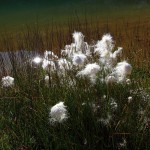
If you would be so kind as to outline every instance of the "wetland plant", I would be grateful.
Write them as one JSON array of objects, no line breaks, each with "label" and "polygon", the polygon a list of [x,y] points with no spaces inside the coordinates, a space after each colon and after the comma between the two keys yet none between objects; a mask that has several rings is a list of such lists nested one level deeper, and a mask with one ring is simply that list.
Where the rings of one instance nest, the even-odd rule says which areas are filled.
[{"label": "wetland plant", "polygon": [[[11,65],[12,67],[9,76],[3,76],[1,81],[0,96],[1,117],[0,134],[0,149],[94,149],[149,149],[150,145],[148,141],[149,135],[149,125],[150,119],[149,115],[150,105],[150,97],[148,93],[148,89],[141,88],[132,74],[132,66],[120,56],[121,56],[123,49],[120,47],[116,48],[113,38],[110,34],[103,35],[101,40],[91,44],[84,41],[84,35],[80,32],[74,32],[73,34],[74,42],[69,45],[66,45],[64,49],[61,50],[61,56],[59,57],[51,51],[46,50],[43,55],[36,54],[32,57],[26,57],[20,66],[16,64],[17,59],[10,59]],[[14,88],[6,88],[10,86]]]}]

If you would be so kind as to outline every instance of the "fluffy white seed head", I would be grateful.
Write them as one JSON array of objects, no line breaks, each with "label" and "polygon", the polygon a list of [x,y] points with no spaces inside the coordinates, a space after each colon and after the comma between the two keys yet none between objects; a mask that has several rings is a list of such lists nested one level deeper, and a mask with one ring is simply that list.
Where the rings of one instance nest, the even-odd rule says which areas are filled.
[{"label": "fluffy white seed head", "polygon": [[117,65],[114,69],[113,75],[114,73],[118,79],[119,83],[120,82],[126,81],[126,77],[131,74],[132,70],[132,66],[128,63],[125,61],[117,63]]},{"label": "fluffy white seed head", "polygon": [[79,51],[81,47],[84,42],[84,35],[80,32],[74,32],[73,34],[74,42],[78,50],[79,48]]},{"label": "fluffy white seed head", "polygon": [[48,71],[49,70],[53,71],[56,70],[56,67],[54,62],[50,60],[50,61],[46,59],[44,59],[42,65],[42,67],[43,69]]},{"label": "fluffy white seed head", "polygon": [[71,69],[72,66],[70,62],[65,59],[61,58],[58,60],[58,68],[63,71]]},{"label": "fluffy white seed head", "polygon": [[102,40],[103,42],[107,42],[108,43],[113,44],[113,40],[112,36],[108,33],[104,35],[103,34]]},{"label": "fluffy white seed head", "polygon": [[45,84],[48,85],[49,85],[49,77],[50,76],[46,75],[44,81],[45,79]]},{"label": "fluffy white seed head", "polygon": [[48,60],[57,60],[58,58],[59,57],[52,52],[53,51],[47,51],[47,49],[44,53],[44,58]]},{"label": "fluffy white seed head", "polygon": [[32,61],[34,62],[32,63],[39,64],[42,62],[42,58],[41,58],[37,56],[38,57],[35,57]]},{"label": "fluffy white seed head", "polygon": [[72,45],[66,45],[64,50],[61,50],[61,55],[62,57],[66,57],[71,58],[76,51],[76,47],[75,43],[70,44]]},{"label": "fluffy white seed head", "polygon": [[3,77],[1,81],[2,85],[2,87],[10,87],[14,85],[14,78],[9,76],[4,76],[6,77]]},{"label": "fluffy white seed head", "polygon": [[110,55],[110,51],[111,53],[114,47],[114,44],[112,43],[114,43],[111,35],[110,34],[106,34],[104,35],[103,36],[101,40],[97,42],[96,47],[94,52],[100,54],[101,57],[108,57],[106,56]]},{"label": "fluffy white seed head", "polygon": [[127,76],[125,75],[130,75],[132,70],[132,66],[128,63],[125,61],[118,63],[116,67],[116,72],[119,72],[117,73]]},{"label": "fluffy white seed head", "polygon": [[56,122],[62,123],[64,121],[68,118],[68,114],[65,104],[64,106],[64,102],[60,102],[58,103],[51,108],[49,116],[50,117],[50,121],[51,123]]},{"label": "fluffy white seed head", "polygon": [[96,74],[100,71],[100,67],[97,63],[93,63],[91,64],[87,64],[84,69],[80,71],[77,75],[77,76],[80,75],[87,75],[92,76]]},{"label": "fluffy white seed head", "polygon": [[117,79],[113,76],[109,75],[111,76],[106,77],[106,81],[105,79],[107,85],[108,83],[109,85],[113,84],[117,82]]},{"label": "fluffy white seed head", "polygon": [[133,99],[130,95],[128,98],[128,103],[131,103]]},{"label": "fluffy white seed head", "polygon": [[123,49],[122,47],[118,47],[118,49],[112,54],[112,58],[115,59],[119,56],[121,56]]},{"label": "fluffy white seed head", "polygon": [[130,79],[126,79],[127,86],[128,85],[132,84],[131,83],[131,80]]},{"label": "fluffy white seed head", "polygon": [[79,65],[83,65],[87,57],[85,56],[87,55],[81,54],[74,54],[72,60],[73,64],[77,66]]},{"label": "fluffy white seed head", "polygon": [[61,55],[62,57],[66,57],[68,54],[68,50],[61,50]]}]

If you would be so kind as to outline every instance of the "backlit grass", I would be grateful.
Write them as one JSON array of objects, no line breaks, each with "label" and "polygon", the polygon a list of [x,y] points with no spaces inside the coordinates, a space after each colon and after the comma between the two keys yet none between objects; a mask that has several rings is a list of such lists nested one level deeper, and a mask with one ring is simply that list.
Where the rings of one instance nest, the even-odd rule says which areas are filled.
[{"label": "backlit grass", "polygon": [[[119,58],[118,62],[125,60],[129,61],[133,68],[130,84],[123,83],[107,84],[98,78],[93,85],[88,77],[80,77],[76,76],[81,69],[75,66],[70,70],[65,70],[63,75],[58,70],[52,71],[48,71],[39,66],[31,66],[28,55],[22,54],[23,65],[17,65],[18,60],[10,53],[9,57],[11,58],[12,70],[8,71],[4,71],[1,77],[8,75],[13,76],[15,85],[7,87],[0,86],[0,149],[76,149],[146,149],[150,149],[149,137],[150,135],[149,124],[150,118],[149,114],[150,108],[150,101],[149,90],[150,81],[149,72],[150,64],[149,59],[150,29],[149,21],[143,19],[135,20],[121,19],[116,22],[106,21],[101,23],[99,18],[95,21],[85,18],[81,21],[78,17],[68,21],[65,26],[55,24],[41,28],[37,24],[34,27],[26,26],[26,30],[16,34],[2,34],[0,42],[1,50],[7,51],[18,50],[37,51],[43,58],[43,53],[46,49],[51,50],[61,58],[61,49],[64,49],[65,45],[72,43],[72,32],[77,31],[82,31],[85,36],[85,41],[94,46],[97,40],[101,40],[101,36],[105,33],[111,33],[115,41],[116,46],[124,47],[123,56]],[[68,114],[68,119],[61,123],[51,124],[49,115],[51,107],[60,101],[64,101]],[[96,62],[99,63],[98,58],[94,53],[88,60],[92,63]],[[97,77],[105,76],[108,72],[98,71]],[[48,83],[45,83],[45,74],[49,77]],[[1,68],[6,68],[1,60]]]}]

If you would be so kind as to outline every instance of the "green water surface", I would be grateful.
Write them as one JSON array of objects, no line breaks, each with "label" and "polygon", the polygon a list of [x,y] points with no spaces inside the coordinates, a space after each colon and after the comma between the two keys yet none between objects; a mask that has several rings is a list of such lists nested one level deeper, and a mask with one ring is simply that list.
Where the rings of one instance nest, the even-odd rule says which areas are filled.
[{"label": "green water surface", "polygon": [[149,16],[150,12],[150,8],[149,1],[147,0],[135,0],[131,1],[127,0],[122,1],[116,0],[6,0],[1,2],[0,3],[0,32],[6,31],[21,30],[25,25],[30,24],[30,25],[38,23],[41,25],[47,24],[47,23],[51,24],[52,22],[56,22],[61,23],[65,22],[70,18],[77,16],[85,16],[85,15],[89,17],[96,18],[97,16],[103,18],[122,17],[126,17],[145,16],[145,15]]}]

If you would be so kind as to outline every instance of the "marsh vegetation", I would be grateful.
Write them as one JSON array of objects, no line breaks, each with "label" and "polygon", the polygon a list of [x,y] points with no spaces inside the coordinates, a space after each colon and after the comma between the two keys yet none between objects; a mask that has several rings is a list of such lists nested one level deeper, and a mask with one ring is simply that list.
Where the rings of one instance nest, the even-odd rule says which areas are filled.
[{"label": "marsh vegetation", "polygon": [[[121,18],[117,20],[111,19],[102,20],[98,18],[94,19],[85,17],[81,18],[77,17],[70,19],[64,24],[52,24],[41,27],[37,24],[33,26],[27,26],[20,32],[14,34],[8,33],[2,33],[0,39],[1,58],[0,63],[1,67],[0,108],[0,149],[69,149],[112,149],[150,149],[150,144],[149,140],[150,132],[150,118],[149,114],[150,110],[150,74],[149,70],[150,66],[150,37],[150,23],[146,17],[130,19]],[[2,55],[5,51],[9,59],[9,66],[7,66],[7,62]],[[17,50],[22,50],[19,55],[15,55]]]}]

